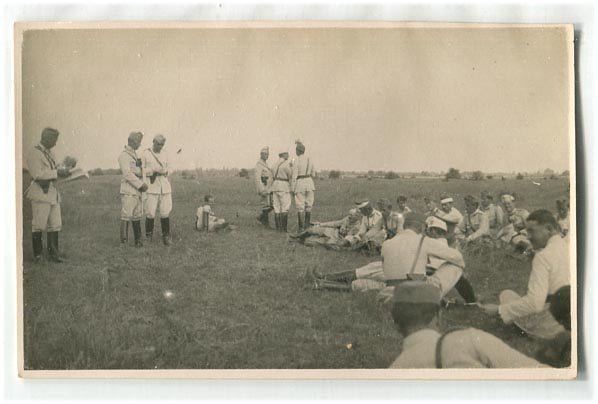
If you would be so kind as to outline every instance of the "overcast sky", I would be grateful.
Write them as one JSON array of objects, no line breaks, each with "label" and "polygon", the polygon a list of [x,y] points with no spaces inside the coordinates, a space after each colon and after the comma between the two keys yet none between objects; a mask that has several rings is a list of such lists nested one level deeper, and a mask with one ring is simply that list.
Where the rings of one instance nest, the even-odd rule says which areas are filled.
[{"label": "overcast sky", "polygon": [[44,126],[56,127],[61,133],[56,155],[75,155],[86,168],[117,167],[117,158],[130,131],[141,130],[146,134],[142,147],[150,147],[152,136],[160,132],[167,137],[166,146],[179,168],[204,167],[254,167],[261,146],[271,146],[271,164],[279,149],[293,150],[293,140],[301,138],[318,169],[420,171],[442,171],[454,166],[462,170],[503,171],[535,171],[549,167],[560,171],[568,169],[568,76],[567,43],[564,29],[306,29],[64,30],[26,31],[23,44],[23,149],[35,145]]}]

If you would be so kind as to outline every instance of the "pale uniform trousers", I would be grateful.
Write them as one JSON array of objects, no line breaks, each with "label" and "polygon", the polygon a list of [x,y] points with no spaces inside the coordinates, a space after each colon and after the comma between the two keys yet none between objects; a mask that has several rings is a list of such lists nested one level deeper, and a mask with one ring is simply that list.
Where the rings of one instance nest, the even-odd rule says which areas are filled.
[{"label": "pale uniform trousers", "polygon": [[[255,179],[256,191],[260,197],[260,204],[262,210],[271,209],[272,202],[270,199],[270,187],[272,183],[272,173],[270,169],[264,160],[260,159],[256,164],[254,175],[255,175]],[[262,178],[265,178],[265,185]]]},{"label": "pale uniform trousers", "polygon": [[205,205],[198,208],[196,212],[196,229],[201,231],[205,229],[204,217],[204,213],[209,213],[208,224],[208,231],[213,231],[215,227],[224,225],[226,220],[222,218],[217,218],[213,212],[210,205]]},{"label": "pale uniform trousers", "polygon": [[457,239],[464,239],[469,237],[471,241],[479,239],[485,236],[490,236],[490,229],[488,217],[482,210],[478,209],[476,211],[470,214],[466,213],[455,229]]},{"label": "pale uniform trousers", "polygon": [[122,173],[120,189],[122,207],[121,210],[121,219],[127,221],[136,220],[140,220],[142,216],[142,195],[138,189],[144,183],[142,179],[142,168],[137,166],[138,155],[128,144],[118,157],[119,166]]},{"label": "pale uniform trousers", "polygon": [[290,179],[292,174],[290,164],[288,161],[281,158],[272,168],[271,170],[274,174],[271,190],[273,194],[273,205],[275,213],[286,213],[289,211],[291,204],[291,196]]},{"label": "pale uniform trousers", "polygon": [[352,245],[357,244],[357,239],[356,234],[358,233],[360,226],[360,221],[351,222],[350,216],[344,218],[336,221],[324,222],[309,228],[310,236],[305,241],[306,244],[312,243],[319,244],[335,244],[342,240],[346,240]]},{"label": "pale uniform trousers", "polygon": [[[463,268],[446,261],[429,255],[426,268],[433,270],[433,274],[427,277],[426,282],[432,284],[440,289],[441,293],[441,298],[443,298],[452,290],[463,274]],[[446,239],[443,238],[435,239],[448,247],[448,243]]]},{"label": "pale uniform trousers", "polygon": [[295,206],[298,212],[311,212],[314,202],[314,195],[315,187],[313,179],[316,172],[312,160],[304,155],[299,155],[295,161],[292,168],[292,175],[291,188],[294,192]]},{"label": "pale uniform trousers", "polygon": [[532,261],[532,268],[529,279],[527,292],[526,296],[519,296],[516,292],[509,290],[502,291],[499,297],[500,302],[499,313],[505,324],[513,323],[530,335],[541,338],[549,339],[566,330],[559,324],[549,312],[548,298],[555,293],[562,287],[570,284],[569,246],[567,238],[563,238],[559,235],[551,236],[546,247],[536,252]]},{"label": "pale uniform trousers", "polygon": [[[473,328],[469,328],[461,330],[456,330],[447,334],[441,343],[441,348],[439,352],[441,365],[442,368],[531,368],[548,367],[539,362],[515,350],[506,344],[500,339],[484,331]],[[425,369],[436,368],[436,348],[441,334],[431,328],[425,328],[417,331],[407,336],[403,341],[401,353],[390,366],[390,368],[409,369]]]},{"label": "pale uniform trousers", "polygon": [[150,178],[155,172],[166,171],[167,174],[169,166],[166,152],[156,153],[152,150],[148,149],[142,153],[142,158],[144,170],[144,180],[148,187],[146,192],[143,206],[145,215],[151,219],[155,218],[159,206],[160,218],[167,218],[172,210],[172,189],[167,175],[157,175],[152,185]]},{"label": "pale uniform trousers", "polygon": [[507,243],[516,244],[520,242],[527,242],[526,220],[529,215],[528,210],[516,208],[511,213],[507,212],[504,217],[504,226],[498,231],[497,238]]},{"label": "pale uniform trousers", "polygon": [[364,242],[373,241],[376,246],[381,246],[386,238],[386,232],[383,226],[383,217],[381,213],[377,209],[373,209],[372,213],[368,216],[362,216],[359,232],[357,236],[360,240]]},{"label": "pale uniform trousers", "polygon": [[[380,290],[379,299],[387,301],[394,291],[394,286],[386,286],[385,281],[390,280],[406,280],[413,267],[413,274],[420,275],[425,275],[429,257],[433,257],[447,262],[439,268],[438,275],[428,278],[429,282],[441,288],[441,292],[445,294],[452,288],[462,274],[462,268],[466,267],[460,252],[453,248],[448,247],[445,239],[433,239],[426,236],[421,243],[421,248],[417,257],[416,255],[422,236],[410,229],[406,229],[383,243],[381,253],[384,261],[376,261],[356,270],[357,280],[352,282],[352,290],[357,291]],[[461,270],[455,270],[455,266]]]},{"label": "pale uniform trousers", "polygon": [[55,232],[61,230],[61,211],[60,207],[61,197],[55,185],[58,174],[55,159],[52,153],[41,144],[31,150],[27,157],[27,168],[33,180],[54,180],[49,183],[48,192],[44,193],[43,189],[37,182],[33,181],[26,192],[26,197],[31,201],[32,209],[32,232],[42,231]]}]

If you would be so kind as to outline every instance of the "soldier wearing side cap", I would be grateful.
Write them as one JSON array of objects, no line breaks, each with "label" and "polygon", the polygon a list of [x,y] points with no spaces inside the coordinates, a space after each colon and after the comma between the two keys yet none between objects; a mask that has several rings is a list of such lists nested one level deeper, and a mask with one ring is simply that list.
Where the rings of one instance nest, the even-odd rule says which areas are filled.
[{"label": "soldier wearing side cap", "polygon": [[135,247],[142,247],[143,243],[141,237],[141,220],[143,211],[142,204],[142,193],[148,190],[148,185],[144,182],[143,167],[143,163],[137,152],[141,144],[143,137],[143,132],[132,132],[128,138],[128,143],[118,157],[119,166],[122,174],[120,187],[121,203],[121,214],[120,237],[121,243],[128,243],[128,229],[130,221],[133,228]]},{"label": "soldier wearing side cap", "polygon": [[292,169],[291,189],[295,200],[295,206],[297,210],[298,220],[298,234],[311,225],[311,214],[314,201],[314,195],[315,187],[313,178],[316,174],[316,172],[313,160],[305,155],[305,145],[297,139],[296,144],[296,152],[297,158],[294,162]]},{"label": "soldier wearing side cap", "polygon": [[279,154],[279,160],[272,166],[271,170],[273,174],[273,181],[270,189],[273,196],[273,205],[275,217],[275,224],[278,231],[287,233],[288,219],[288,214],[291,204],[291,191],[290,182],[292,173],[289,161],[289,154],[287,150],[282,150]]},{"label": "soldier wearing side cap", "polygon": [[147,197],[144,203],[144,212],[146,215],[145,227],[146,239],[151,241],[153,237],[154,223],[156,214],[159,210],[163,243],[166,245],[171,245],[170,229],[170,221],[169,216],[172,209],[172,189],[168,178],[169,170],[169,164],[167,155],[163,150],[166,140],[163,135],[159,134],[154,137],[152,147],[145,150],[142,154],[143,170],[146,183],[149,183],[146,193]]},{"label": "soldier wearing side cap", "polygon": [[25,193],[27,199],[31,200],[32,210],[32,237],[34,260],[39,263],[42,259],[43,249],[42,232],[46,230],[47,238],[47,247],[50,261],[59,263],[64,261],[59,250],[59,233],[62,227],[61,212],[61,197],[55,185],[56,181],[59,177],[67,177],[70,173],[69,168],[59,167],[51,150],[56,145],[59,135],[59,131],[52,128],[44,128],[41,134],[40,143],[33,148],[27,156],[26,163],[28,171],[32,178],[32,182]]},{"label": "soldier wearing side cap", "polygon": [[506,345],[503,341],[488,333],[474,328],[462,329],[441,333],[440,314],[440,289],[430,284],[418,281],[409,281],[396,285],[389,303],[391,315],[399,333],[403,336],[402,351],[389,368],[413,369],[430,368],[536,368],[545,366]]},{"label": "soldier wearing side cap", "polygon": [[254,173],[257,193],[260,197],[261,213],[257,220],[266,227],[269,227],[269,214],[273,209],[272,194],[270,188],[272,184],[272,178],[273,174],[270,168],[267,164],[267,161],[269,157],[269,147],[265,147],[260,150],[260,158],[256,164]]}]

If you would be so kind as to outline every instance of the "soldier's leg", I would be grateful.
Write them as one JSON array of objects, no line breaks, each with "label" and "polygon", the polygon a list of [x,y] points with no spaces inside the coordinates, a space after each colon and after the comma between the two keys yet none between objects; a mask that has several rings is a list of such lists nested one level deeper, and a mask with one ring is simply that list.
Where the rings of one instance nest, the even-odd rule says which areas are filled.
[{"label": "soldier's leg", "polygon": [[133,230],[135,242],[135,247],[142,247],[143,245],[141,234],[141,229],[142,207],[142,202],[140,196],[135,196],[136,205],[135,206],[132,213],[131,223],[132,223]]},{"label": "soldier's leg", "polygon": [[477,301],[474,290],[470,282],[462,275],[459,279],[455,285],[455,288],[459,294],[464,300],[467,303],[473,303]]},{"label": "soldier's leg", "polygon": [[144,202],[143,207],[144,213],[146,217],[145,222],[145,233],[146,239],[150,241],[153,239],[153,235],[155,220],[156,213],[160,197],[160,194],[148,194]]},{"label": "soldier's leg", "polygon": [[34,258],[35,261],[39,261],[42,259],[43,249],[42,232],[47,230],[48,221],[51,207],[52,206],[48,203],[32,201],[32,243]]},{"label": "soldier's leg", "polygon": [[131,222],[133,218],[133,212],[138,202],[138,197],[135,195],[121,194],[121,213],[120,236],[120,240],[122,244],[128,242],[128,232],[129,222]]},{"label": "soldier's leg", "polygon": [[55,262],[59,263],[64,262],[64,258],[60,256],[59,241],[59,232],[61,229],[62,222],[61,221],[61,213],[60,204],[51,205],[48,220],[48,227],[47,231],[48,237],[48,248],[50,259]]},{"label": "soldier's leg", "polygon": [[463,273],[463,269],[455,265],[449,263],[445,263],[438,268],[433,275],[427,278],[427,282],[436,286],[440,289],[441,293],[441,297],[444,297],[456,284]]},{"label": "soldier's leg", "polygon": [[311,226],[311,213],[314,201],[314,191],[307,191],[305,194],[305,227],[307,228]]},{"label": "soldier's leg", "polygon": [[[522,317],[514,319],[513,322],[516,326],[529,335],[538,338],[545,339],[549,339],[553,338],[560,333],[565,331],[564,327],[556,321],[547,308],[545,307],[542,311]],[[504,290],[499,295],[499,300],[501,305],[509,303],[520,298],[520,296],[515,292],[511,290]]]},{"label": "soldier's leg", "polygon": [[296,192],[295,195],[295,206],[297,210],[298,223],[298,227],[297,232],[301,232],[305,230],[305,192]]},{"label": "soldier's leg", "polygon": [[291,195],[289,192],[285,192],[284,194],[283,192],[281,211],[282,211],[281,216],[281,231],[286,233],[287,232],[288,220],[288,214],[291,204]]},{"label": "soldier's leg", "polygon": [[163,242],[166,245],[171,245],[172,243],[170,233],[170,224],[169,215],[172,209],[172,197],[170,193],[160,195],[159,201],[161,222],[161,226]]},{"label": "soldier's leg", "polygon": [[275,222],[276,230],[280,232],[281,226],[281,194],[283,193],[276,191],[278,192],[274,192],[273,197],[273,204],[275,215]]}]

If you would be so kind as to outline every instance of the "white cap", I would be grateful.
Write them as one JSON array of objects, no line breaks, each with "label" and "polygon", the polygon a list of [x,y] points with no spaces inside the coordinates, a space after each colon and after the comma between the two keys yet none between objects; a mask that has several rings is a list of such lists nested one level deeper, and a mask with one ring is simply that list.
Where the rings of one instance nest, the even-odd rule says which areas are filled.
[{"label": "white cap", "polygon": [[364,208],[369,205],[369,200],[365,200],[367,201],[360,202],[356,202],[357,208],[358,209]]},{"label": "white cap", "polygon": [[443,199],[439,202],[442,204],[450,203],[454,202],[453,198],[449,197]]},{"label": "white cap", "polygon": [[509,194],[505,194],[501,196],[501,198],[503,202],[507,202],[508,201],[512,202],[516,199],[511,195]]},{"label": "white cap", "polygon": [[426,219],[426,225],[429,227],[433,227],[438,228],[442,230],[447,231],[447,227],[446,222],[434,216],[431,216]]}]

